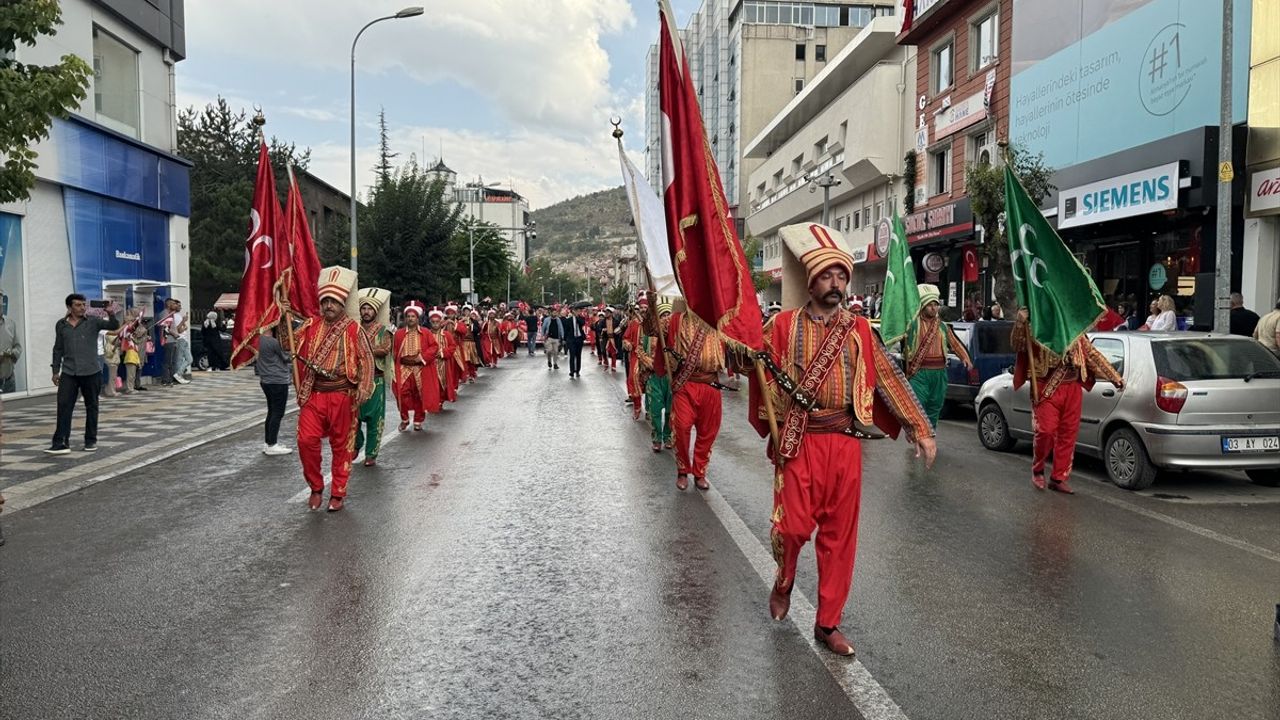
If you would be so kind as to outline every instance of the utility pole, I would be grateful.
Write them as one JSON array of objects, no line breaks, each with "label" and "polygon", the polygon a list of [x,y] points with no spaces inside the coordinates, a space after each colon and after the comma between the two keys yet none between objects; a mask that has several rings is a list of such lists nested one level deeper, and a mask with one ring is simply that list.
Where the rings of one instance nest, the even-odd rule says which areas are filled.
[{"label": "utility pole", "polygon": [[816,178],[806,176],[806,180],[810,181],[810,193],[815,192],[818,187],[821,187],[823,191],[823,202],[821,220],[821,224],[825,225],[829,225],[829,200],[831,188],[841,184],[841,180],[828,171],[823,176]]},{"label": "utility pole", "polygon": [[1233,0],[1223,0],[1223,25],[1219,138],[1219,169],[1218,186],[1213,331],[1219,333],[1228,333],[1230,321],[1230,283],[1232,259],[1232,192],[1234,171],[1232,167],[1233,145],[1232,141],[1233,125],[1232,121],[1233,31]]}]

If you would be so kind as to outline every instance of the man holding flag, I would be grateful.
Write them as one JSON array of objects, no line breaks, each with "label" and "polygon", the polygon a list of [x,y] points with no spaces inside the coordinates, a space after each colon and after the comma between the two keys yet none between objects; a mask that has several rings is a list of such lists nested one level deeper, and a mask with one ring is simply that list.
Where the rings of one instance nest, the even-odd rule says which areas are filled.
[{"label": "man holding flag", "polygon": [[[1030,379],[1034,435],[1032,482],[1036,489],[1072,494],[1069,480],[1081,416],[1082,395],[1100,378],[1123,390],[1124,381],[1102,354],[1097,351],[1085,335],[1108,311],[1092,278],[1049,225],[1006,162],[1005,168],[1006,226],[1009,237],[1011,267],[1020,309],[1011,335],[1016,358],[1014,381],[1015,391]],[[1053,457],[1053,471],[1046,486],[1045,470],[1050,453]]]},{"label": "man holding flag", "polygon": [[750,420],[761,436],[769,432],[769,406],[778,408],[783,421],[776,445],[769,446],[775,472],[771,539],[778,570],[769,602],[772,618],[782,620],[788,613],[800,549],[816,533],[819,586],[815,638],[836,655],[854,655],[853,647],[838,628],[851,584],[856,549],[862,475],[862,458],[858,427],[876,425],[896,438],[903,427],[928,466],[937,454],[933,430],[906,381],[874,335],[867,320],[843,308],[853,261],[843,237],[836,230],[816,223],[785,226],[778,232],[784,244],[783,289],[785,309],[773,316],[765,328],[765,343],[775,370],[774,378],[765,384],[756,375],[751,382]]},{"label": "man holding flag", "polygon": [[973,364],[966,349],[949,325],[940,318],[940,292],[936,285],[924,283],[918,285],[919,309],[908,328],[902,343],[905,373],[916,396],[925,410],[932,427],[936,428],[946,397],[948,383],[946,366],[948,349],[960,359],[966,369],[971,369]]}]

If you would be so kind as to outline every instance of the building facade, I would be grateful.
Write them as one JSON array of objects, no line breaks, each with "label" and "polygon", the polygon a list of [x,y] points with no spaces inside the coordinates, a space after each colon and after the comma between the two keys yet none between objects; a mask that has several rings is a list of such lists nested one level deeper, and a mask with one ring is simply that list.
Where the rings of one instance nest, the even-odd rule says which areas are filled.
[{"label": "building facade", "polygon": [[[143,3],[120,0],[62,0],[62,24],[55,36],[40,37],[35,46],[18,46],[16,61],[49,66],[68,53],[84,59],[93,69],[87,96],[66,120],[54,120],[48,140],[38,143],[37,181],[27,201],[0,205],[0,310],[24,349],[7,387],[19,395],[54,391],[50,366],[54,324],[65,315],[64,296],[76,291],[92,299],[114,299],[154,317],[169,296],[188,301],[188,269],[189,163],[176,155],[175,65],[185,56],[183,0],[159,0]],[[158,373],[157,357],[143,372]]]},{"label": "building facade", "polygon": [[[1077,0],[1019,0],[1013,22],[1013,65],[1008,138],[1023,150],[1043,155],[1057,189],[1045,200],[1046,216],[1055,219],[1060,235],[1094,277],[1109,303],[1132,302],[1145,317],[1147,304],[1160,294],[1173,296],[1185,326],[1207,330],[1212,324],[1217,237],[1216,233],[1222,46],[1222,3],[1209,1],[1190,3],[1173,0],[1135,0],[1114,7]],[[1232,99],[1234,167],[1231,245],[1231,290],[1241,290],[1246,241],[1244,168],[1252,15],[1252,0],[1232,0],[1234,14]],[[1262,245],[1254,243],[1255,262]]]},{"label": "building facade", "polygon": [[[757,164],[748,180],[747,231],[761,241],[762,267],[775,280],[763,298],[768,302],[781,301],[782,247],[777,230],[793,223],[824,222],[824,204],[827,208],[825,222],[844,233],[856,258],[850,292],[861,295],[874,290],[883,278],[883,263],[868,264],[874,226],[894,213],[901,190],[900,159],[913,139],[915,50],[895,44],[899,19],[880,16],[864,27],[856,37],[828,61],[827,67],[746,145],[745,156]],[[828,177],[839,183],[823,189],[817,181]]]},{"label": "building facade", "polygon": [[[893,14],[895,3],[836,0],[825,2],[786,2],[771,0],[704,0],[681,33],[692,76],[699,89],[699,100],[708,140],[711,144],[731,208],[737,217],[745,216],[748,193],[747,181],[759,160],[745,157],[745,142],[759,134],[775,115],[827,66],[829,57],[833,57],[876,17]],[[646,177],[660,191],[660,113],[658,103],[658,47],[652,44],[647,57],[646,114]]]},{"label": "building facade", "polygon": [[457,181],[457,173],[446,166],[442,158],[427,171],[428,177],[445,182],[445,197],[451,197],[462,206],[462,217],[497,226],[501,234],[506,238],[513,262],[523,266],[528,260],[528,227],[531,219],[528,200],[512,189],[502,189],[492,186],[497,183],[485,183],[482,178],[459,185]]},{"label": "building facade", "polygon": [[1249,82],[1245,185],[1247,196],[1241,263],[1242,273],[1240,288],[1247,307],[1261,314],[1274,307],[1280,298],[1280,0],[1253,0],[1253,14]]},{"label": "building facade", "polygon": [[[916,47],[917,59],[914,83],[912,160],[902,159],[906,184],[912,186],[912,207],[904,209],[904,227],[919,281],[937,284],[944,305],[959,312],[967,298],[989,299],[989,279],[983,271],[976,282],[965,282],[964,255],[982,242],[965,185],[965,169],[972,164],[999,164],[998,140],[1008,136],[1013,7],[1013,0],[925,0],[914,3],[913,15],[904,19],[898,43]],[[882,259],[887,252],[889,233],[886,225],[876,226],[873,213],[873,231],[876,237],[869,250],[871,257]]]}]

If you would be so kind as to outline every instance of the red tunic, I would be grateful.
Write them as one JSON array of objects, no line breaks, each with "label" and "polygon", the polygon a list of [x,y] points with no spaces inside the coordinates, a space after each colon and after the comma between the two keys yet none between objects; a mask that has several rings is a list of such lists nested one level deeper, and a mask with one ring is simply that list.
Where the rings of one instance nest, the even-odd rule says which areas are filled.
[{"label": "red tunic", "polygon": [[393,342],[393,354],[394,368],[393,391],[398,401],[412,402],[415,392],[420,399],[423,411],[437,414],[441,409],[440,388],[436,366],[441,350],[434,335],[429,329],[419,326],[416,331],[417,339],[417,352],[413,346],[413,332],[408,327],[397,329]]}]

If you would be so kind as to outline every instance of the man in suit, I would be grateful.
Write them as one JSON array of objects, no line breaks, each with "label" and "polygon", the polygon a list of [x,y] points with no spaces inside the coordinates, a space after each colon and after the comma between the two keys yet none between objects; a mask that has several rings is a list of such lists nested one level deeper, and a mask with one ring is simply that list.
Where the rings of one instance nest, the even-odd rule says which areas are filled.
[{"label": "man in suit", "polygon": [[569,356],[570,377],[581,377],[581,365],[582,351],[586,336],[585,321],[580,315],[575,314],[566,306],[563,311],[562,319],[564,335],[563,341],[567,349]]}]

